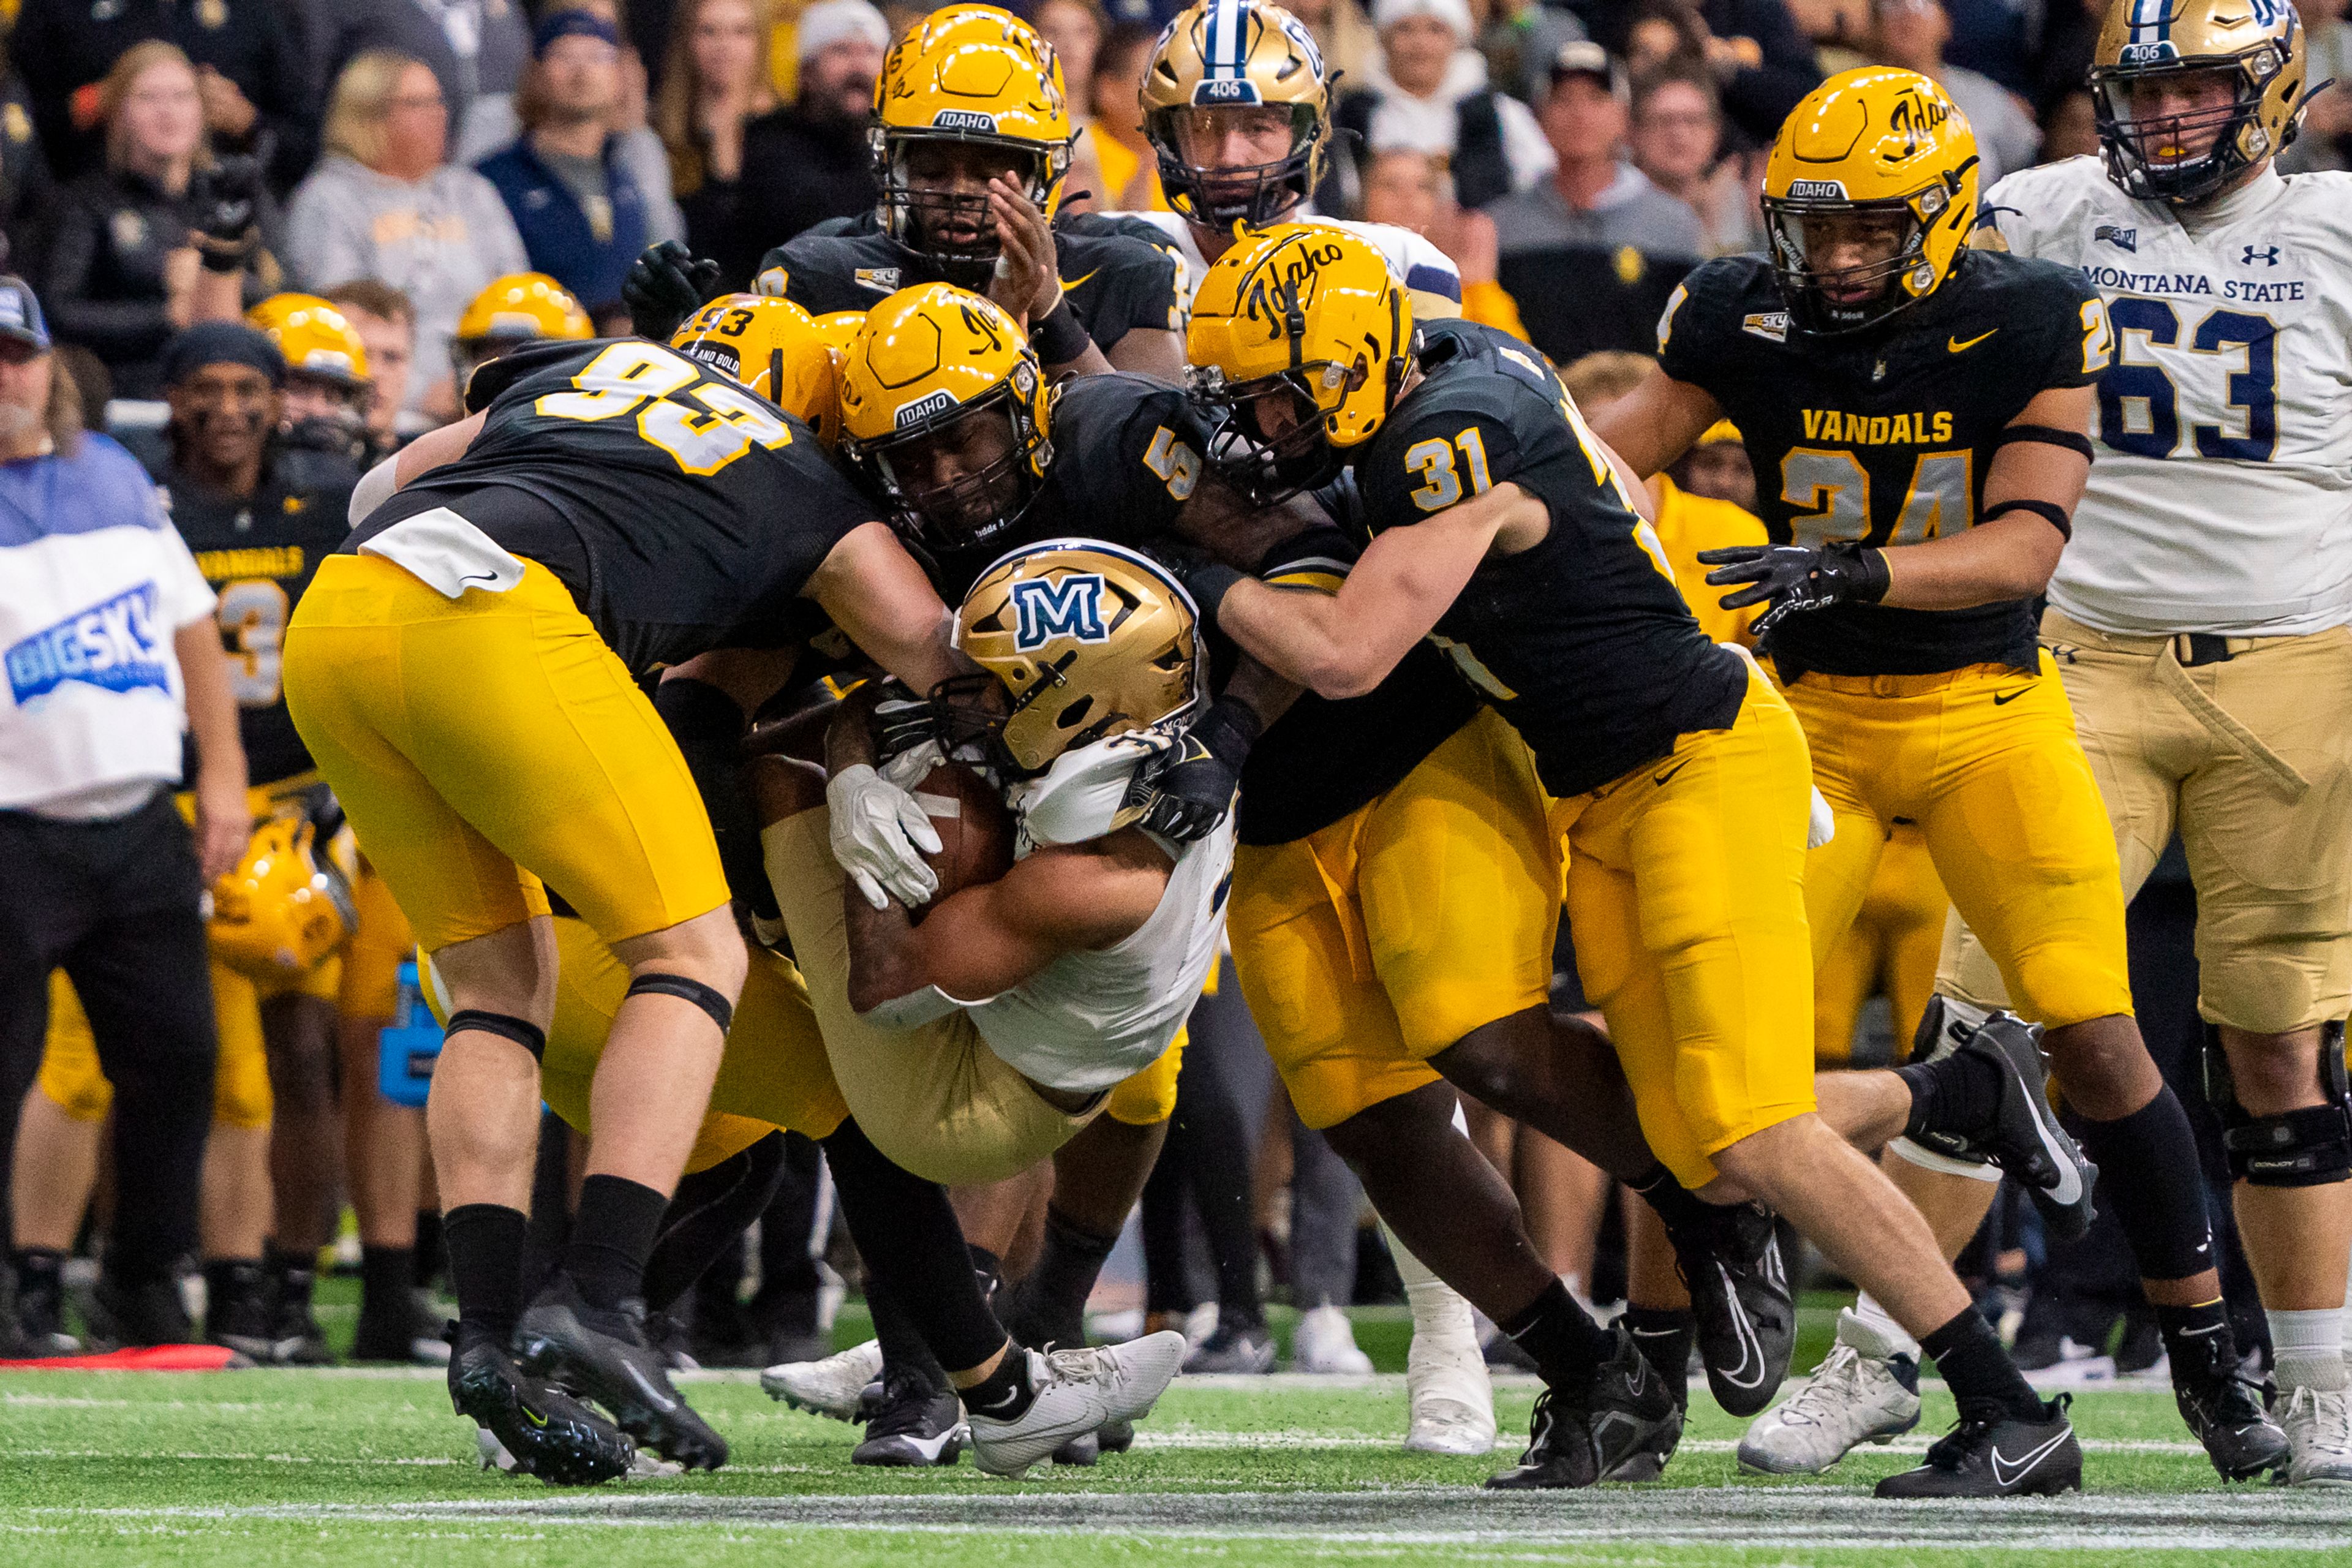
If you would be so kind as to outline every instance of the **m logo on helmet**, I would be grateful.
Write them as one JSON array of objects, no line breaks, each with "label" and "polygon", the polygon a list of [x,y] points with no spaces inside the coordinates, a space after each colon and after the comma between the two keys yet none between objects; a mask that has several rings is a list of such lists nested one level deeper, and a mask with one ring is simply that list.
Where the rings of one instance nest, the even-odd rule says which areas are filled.
[{"label": "m logo on helmet", "polygon": [[1014,642],[1017,651],[1032,652],[1060,637],[1086,643],[1108,642],[1110,634],[1100,611],[1105,579],[1098,574],[1072,574],[1057,577],[1027,579],[1012,584],[1011,595],[1017,619]]},{"label": "m logo on helmet", "polygon": [[995,118],[987,112],[969,110],[949,109],[936,112],[932,124],[934,129],[973,132],[993,135],[997,129]]},{"label": "m logo on helmet", "polygon": [[957,400],[950,392],[941,388],[899,408],[894,416],[894,428],[901,428],[919,424],[958,406]]},{"label": "m logo on helmet", "polygon": [[1844,199],[1847,194],[1842,181],[1817,179],[1792,180],[1790,190],[1790,200],[1818,199]]}]

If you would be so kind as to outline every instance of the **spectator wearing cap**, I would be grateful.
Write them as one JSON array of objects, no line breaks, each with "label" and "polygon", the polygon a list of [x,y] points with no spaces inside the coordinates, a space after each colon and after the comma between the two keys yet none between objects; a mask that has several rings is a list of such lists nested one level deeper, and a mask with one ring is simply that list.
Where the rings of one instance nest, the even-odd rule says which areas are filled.
[{"label": "spectator wearing cap", "polygon": [[467,167],[512,141],[515,127],[511,102],[532,52],[530,25],[521,0],[308,0],[320,70],[313,89],[323,92],[360,54],[383,50],[418,60],[433,72],[449,116],[453,163]]},{"label": "spectator wearing cap", "polygon": [[872,210],[878,195],[866,134],[876,81],[891,36],[880,11],[866,0],[820,0],[802,12],[797,19],[798,91],[793,102],[750,121],[744,130],[743,165],[735,208],[726,226],[727,243],[710,253],[721,263],[721,279],[730,287],[747,288],[764,252],[827,218],[853,216]]},{"label": "spectator wearing cap", "polygon": [[1974,70],[1948,63],[1945,52],[1952,36],[1952,22],[1941,0],[1877,0],[1871,55],[1875,62],[1919,72],[1940,84],[1969,121],[1976,138],[1979,161],[1979,189],[1989,190],[2007,174],[2033,164],[2042,135],[2028,108],[1998,82]]},{"label": "spectator wearing cap", "polygon": [[[1492,88],[1485,58],[1471,46],[1475,27],[1466,0],[1377,0],[1372,12],[1382,53],[1368,69],[1365,88],[1343,90],[1335,112],[1342,149],[1375,153],[1392,149],[1418,152],[1447,159],[1460,202],[1473,208],[1532,185],[1550,171],[1555,159],[1528,106]],[[1341,184],[1338,206],[1355,211],[1361,195]]]},{"label": "spectator wearing cap", "polygon": [[1600,44],[1576,41],[1557,55],[1538,119],[1559,162],[1550,178],[1486,208],[1497,226],[1500,284],[1519,302],[1534,343],[1562,364],[1601,349],[1636,350],[1646,346],[1664,301],[1704,251],[1704,234],[1691,207],[1664,192],[1620,156],[1628,133],[1627,88],[1622,72]]},{"label": "spectator wearing cap", "polygon": [[271,248],[283,243],[278,214],[249,157],[213,158],[203,117],[199,78],[185,55],[171,43],[150,39],[127,49],[100,85],[100,106],[106,131],[105,164],[67,184],[52,215],[44,284],[57,336],[91,350],[107,368],[118,396],[152,400],[161,391],[160,355],[171,335],[199,319],[229,320],[272,290],[278,270]]},{"label": "spectator wearing cap", "polygon": [[277,190],[289,189],[316,155],[318,121],[303,36],[276,0],[25,0],[8,41],[9,53],[27,71],[34,118],[57,178],[65,181],[101,164],[106,151],[98,89],[124,53],[142,41],[163,40],[177,46],[196,66],[205,126],[217,148],[260,159]]},{"label": "spectator wearing cap", "polygon": [[618,300],[626,268],[653,238],[647,196],[620,155],[621,139],[609,128],[621,91],[620,39],[614,25],[583,10],[563,10],[544,16],[534,36],[534,59],[517,101],[524,133],[513,145],[477,165],[506,202],[533,269],[552,277],[593,310]]},{"label": "spectator wearing cap", "polygon": [[[7,686],[0,703],[0,1155],[13,1155],[18,1108],[37,1074],[48,1025],[51,971],[62,969],[81,998],[114,1099],[117,1201],[100,1298],[131,1343],[187,1338],[173,1272],[196,1245],[198,1197],[217,1047],[202,900],[208,882],[235,867],[248,837],[246,760],[211,591],[138,461],[106,436],[84,433],[72,381],[56,374],[47,329],[30,287],[0,277],[0,635]],[[184,772],[183,731],[195,738],[194,832],[170,798]]]},{"label": "spectator wearing cap", "polygon": [[373,279],[403,291],[415,310],[415,360],[427,370],[410,388],[405,405],[444,419],[456,416],[456,395],[445,366],[448,336],[464,307],[497,276],[530,269],[523,244],[499,191],[478,172],[446,162],[447,115],[434,74],[417,60],[373,51],[355,58],[344,68],[330,102],[325,134],[328,155],[297,191],[289,208],[288,261],[298,285],[320,291],[355,279]]}]

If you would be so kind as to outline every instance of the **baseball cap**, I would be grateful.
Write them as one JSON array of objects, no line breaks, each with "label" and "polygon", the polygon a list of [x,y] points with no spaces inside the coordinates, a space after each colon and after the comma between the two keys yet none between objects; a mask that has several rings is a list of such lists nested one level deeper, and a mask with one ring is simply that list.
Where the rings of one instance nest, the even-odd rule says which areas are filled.
[{"label": "baseball cap", "polygon": [[587,37],[596,38],[617,48],[621,35],[613,24],[594,13],[574,9],[559,9],[545,16],[535,29],[533,40],[533,58],[542,57],[555,42],[568,37]]},{"label": "baseball cap", "polygon": [[44,353],[52,346],[42,309],[31,286],[15,275],[0,275],[0,337],[27,344]]},{"label": "baseball cap", "polygon": [[1590,76],[1600,79],[1620,97],[1626,96],[1628,86],[1622,69],[1602,45],[1580,38],[1562,45],[1555,56],[1550,69],[1550,80],[1554,86],[1570,76]]}]

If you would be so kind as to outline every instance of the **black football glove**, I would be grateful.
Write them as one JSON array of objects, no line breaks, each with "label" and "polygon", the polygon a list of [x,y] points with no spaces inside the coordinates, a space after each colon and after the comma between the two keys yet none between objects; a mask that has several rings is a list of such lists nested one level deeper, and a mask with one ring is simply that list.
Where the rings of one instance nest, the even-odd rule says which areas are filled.
[{"label": "black football glove", "polygon": [[1841,541],[1817,549],[1794,545],[1741,546],[1699,552],[1696,560],[1715,568],[1704,580],[1710,585],[1750,584],[1721,597],[1720,607],[1734,610],[1769,600],[1770,608],[1754,623],[1752,630],[1759,635],[1790,613],[1820,609],[1834,604],[1876,602],[1885,595],[1890,580],[1883,551]]},{"label": "black football glove", "polygon": [[646,249],[630,267],[622,288],[622,299],[631,314],[633,331],[639,336],[667,344],[688,318],[718,292],[721,264],[711,258],[695,258],[682,242],[667,239]]},{"label": "black football glove", "polygon": [[1138,826],[1177,842],[1194,842],[1213,833],[1232,808],[1244,762],[1263,727],[1255,710],[1237,698],[1223,698],[1213,703],[1184,735],[1177,747],[1139,772],[1123,804],[1145,807]]},{"label": "black football glove", "polygon": [[928,741],[939,742],[945,751],[947,741],[940,709],[895,678],[884,678],[879,685],[877,701],[869,718],[869,730],[877,752],[875,763],[877,769]]},{"label": "black football glove", "polygon": [[1214,627],[1224,593],[1248,575],[1229,566],[1205,550],[1188,542],[1171,537],[1161,537],[1143,548],[1181,582],[1194,603],[1202,626]]},{"label": "black football glove", "polygon": [[192,206],[199,220],[194,238],[205,268],[228,274],[241,270],[258,244],[257,219],[262,170],[257,158],[232,154],[219,158],[211,168],[196,175]]}]

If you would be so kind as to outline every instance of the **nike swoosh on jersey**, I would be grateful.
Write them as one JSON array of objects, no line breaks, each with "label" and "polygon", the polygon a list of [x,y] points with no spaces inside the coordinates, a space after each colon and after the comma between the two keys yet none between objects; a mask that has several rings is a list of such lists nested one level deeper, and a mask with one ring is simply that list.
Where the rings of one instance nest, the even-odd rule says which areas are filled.
[{"label": "nike swoosh on jersey", "polygon": [[1099,267],[1076,279],[1062,279],[1063,289],[1073,289],[1085,284],[1100,271]]},{"label": "nike swoosh on jersey", "polygon": [[2018,1459],[2011,1460],[1995,1446],[1991,1451],[1991,1462],[1997,1485],[2007,1487],[2065,1440],[2067,1434],[2063,1428],[2059,1434]]},{"label": "nike swoosh on jersey", "polygon": [[1688,758],[1674,766],[1654,776],[1654,784],[1662,786],[1667,783],[1688,764]]},{"label": "nike swoosh on jersey", "polygon": [[1948,346],[1950,353],[1958,353],[1981,342],[1997,333],[2000,329],[1996,328],[1976,337],[1964,341],[1954,338],[1948,338]]},{"label": "nike swoosh on jersey", "polygon": [[2005,705],[2030,691],[2031,687],[1994,695],[1993,701],[1996,706]]}]

